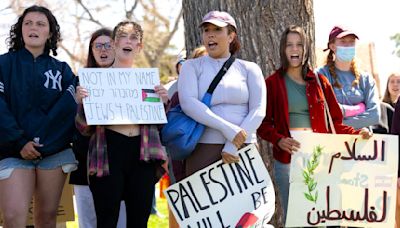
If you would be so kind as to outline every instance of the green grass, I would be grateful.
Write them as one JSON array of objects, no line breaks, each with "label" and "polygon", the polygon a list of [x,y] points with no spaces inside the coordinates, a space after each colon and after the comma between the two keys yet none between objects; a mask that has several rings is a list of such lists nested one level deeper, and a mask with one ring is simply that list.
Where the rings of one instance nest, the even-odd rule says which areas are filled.
[{"label": "green grass", "polygon": [[161,218],[155,215],[151,215],[148,222],[148,228],[168,228],[169,225],[168,214],[167,200],[166,199],[162,199],[158,197],[157,198],[157,211],[165,217]]}]

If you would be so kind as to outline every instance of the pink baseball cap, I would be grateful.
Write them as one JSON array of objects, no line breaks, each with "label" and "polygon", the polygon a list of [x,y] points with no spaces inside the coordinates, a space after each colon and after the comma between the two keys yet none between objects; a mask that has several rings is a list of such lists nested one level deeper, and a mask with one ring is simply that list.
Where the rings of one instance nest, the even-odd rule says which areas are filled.
[{"label": "pink baseball cap", "polygon": [[200,25],[201,26],[205,23],[210,23],[215,25],[219,27],[224,27],[228,25],[232,25],[236,30],[237,28],[235,21],[231,15],[226,12],[222,11],[210,11],[204,16]]},{"label": "pink baseball cap", "polygon": [[349,29],[342,26],[334,26],[331,31],[329,35],[328,47],[325,49],[324,50],[324,51],[329,50],[329,43],[330,43],[336,38],[342,38],[348,35],[354,35],[356,39],[360,39],[359,38],[354,32]]}]

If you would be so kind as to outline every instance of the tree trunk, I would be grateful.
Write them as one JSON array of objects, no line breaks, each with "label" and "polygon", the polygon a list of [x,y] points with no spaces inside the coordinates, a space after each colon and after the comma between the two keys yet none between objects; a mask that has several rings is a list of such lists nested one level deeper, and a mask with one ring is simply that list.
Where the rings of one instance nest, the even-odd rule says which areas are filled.
[{"label": "tree trunk", "polygon": [[[238,27],[238,36],[242,47],[238,55],[239,58],[255,62],[260,66],[265,76],[272,74],[280,65],[279,47],[280,37],[284,29],[292,24],[302,26],[310,40],[310,61],[315,67],[315,51],[314,38],[315,28],[313,12],[313,0],[227,0],[183,0],[182,4],[185,32],[185,42],[188,55],[195,48],[201,44],[201,33],[198,27],[203,16],[208,12],[212,10],[219,10],[226,11],[232,15],[235,20]],[[270,174],[274,182],[271,145],[264,141],[260,141],[261,155]],[[282,209],[279,201],[279,197],[276,197],[276,212],[270,223],[277,227],[282,227]],[[276,194],[278,189],[275,187]]]},{"label": "tree trunk", "polygon": [[236,22],[238,27],[238,34],[242,47],[238,56],[243,59],[255,62],[260,66],[265,76],[269,75],[280,66],[279,49],[279,43],[281,34],[287,26],[293,24],[301,26],[305,29],[306,33],[311,40],[311,61],[314,65],[315,59],[314,46],[314,36],[315,30],[314,26],[313,5],[313,0],[254,0],[250,1],[246,0],[183,0],[182,4],[185,32],[185,44],[188,53],[201,44],[201,33],[198,27],[202,18],[208,11],[215,10],[219,10],[226,11],[232,15]]}]

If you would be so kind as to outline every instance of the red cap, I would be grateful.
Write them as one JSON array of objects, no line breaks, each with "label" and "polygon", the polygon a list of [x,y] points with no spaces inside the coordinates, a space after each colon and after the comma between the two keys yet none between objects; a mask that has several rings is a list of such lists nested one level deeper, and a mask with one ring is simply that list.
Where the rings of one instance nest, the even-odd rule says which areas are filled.
[{"label": "red cap", "polygon": [[342,26],[334,26],[331,31],[329,35],[329,39],[328,46],[324,51],[329,50],[329,43],[333,41],[336,38],[340,38],[344,37],[348,35],[354,35],[355,37],[355,38],[359,39],[359,38],[354,32],[349,29]]}]

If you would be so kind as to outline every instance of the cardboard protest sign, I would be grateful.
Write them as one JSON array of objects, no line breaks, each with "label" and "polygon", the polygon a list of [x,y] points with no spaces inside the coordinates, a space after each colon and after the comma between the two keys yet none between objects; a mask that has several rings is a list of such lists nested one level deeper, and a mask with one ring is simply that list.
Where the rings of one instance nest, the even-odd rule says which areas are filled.
[{"label": "cardboard protest sign", "polygon": [[126,124],[151,124],[166,123],[167,121],[164,106],[159,96],[154,92],[154,87],[160,84],[158,68],[81,68],[78,73],[81,86],[87,89],[89,93],[89,97],[85,98],[83,102],[86,119],[89,125],[103,125]]},{"label": "cardboard protest sign", "polygon": [[238,163],[224,164],[219,161],[199,171],[164,190],[169,206],[172,211],[180,227],[248,227],[251,225],[255,227],[270,227],[266,224],[270,221],[275,209],[275,195],[272,182],[257,149],[253,144],[239,150],[240,162]]},{"label": "cardboard protest sign", "polygon": [[364,140],[358,135],[345,135],[319,134],[304,132],[295,132],[292,136],[301,143],[301,149],[292,156],[290,175],[290,189],[288,210],[286,222],[286,227],[319,226],[335,226],[333,225],[360,227],[394,227],[398,158],[398,136],[376,134],[368,140]]},{"label": "cardboard protest sign", "polygon": [[[68,184],[68,177],[65,183],[57,213],[57,223],[65,222],[70,221],[74,221],[75,217],[74,213],[73,200],[73,194],[72,185]],[[29,209],[27,225],[34,225],[33,216],[33,206],[34,202],[32,201]],[[2,226],[3,222],[1,211],[0,212],[0,226],[1,224]]]}]

